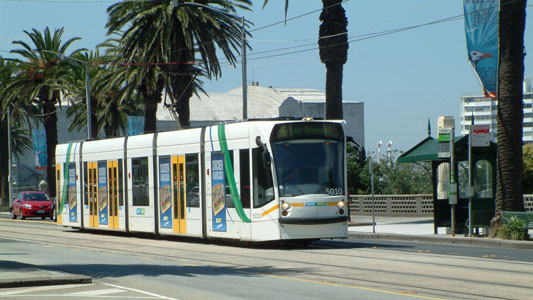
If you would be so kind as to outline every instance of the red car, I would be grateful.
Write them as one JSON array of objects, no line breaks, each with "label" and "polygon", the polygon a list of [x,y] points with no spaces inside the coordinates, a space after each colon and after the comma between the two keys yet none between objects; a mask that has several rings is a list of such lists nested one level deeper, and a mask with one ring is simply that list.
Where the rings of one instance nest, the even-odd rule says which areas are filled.
[{"label": "red car", "polygon": [[19,193],[17,197],[13,201],[11,211],[11,215],[13,219],[17,219],[17,215],[20,219],[24,219],[27,217],[40,217],[44,220],[47,216],[51,219],[55,218],[54,217],[53,206],[53,200],[49,198],[45,192],[31,191],[24,191]]}]

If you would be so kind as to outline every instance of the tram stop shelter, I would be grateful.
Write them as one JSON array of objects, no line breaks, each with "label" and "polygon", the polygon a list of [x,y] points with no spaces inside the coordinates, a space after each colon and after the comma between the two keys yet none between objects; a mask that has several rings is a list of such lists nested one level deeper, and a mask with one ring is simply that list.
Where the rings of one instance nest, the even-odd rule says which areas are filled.
[{"label": "tram stop shelter", "polygon": [[[448,197],[450,177],[450,158],[438,158],[438,139],[429,136],[400,156],[397,161],[401,163],[431,162],[434,218],[434,233],[438,234],[438,227],[451,227],[451,206]],[[473,187],[472,208],[472,227],[474,232],[479,234],[479,228],[485,228],[490,227],[490,223],[495,211],[496,175],[496,163],[497,145],[491,142],[488,147],[472,147],[472,183]],[[457,185],[457,203],[455,209],[455,223],[456,233],[468,233],[468,205],[469,201],[468,192],[468,135],[455,137],[454,143],[455,151],[455,170]]]}]

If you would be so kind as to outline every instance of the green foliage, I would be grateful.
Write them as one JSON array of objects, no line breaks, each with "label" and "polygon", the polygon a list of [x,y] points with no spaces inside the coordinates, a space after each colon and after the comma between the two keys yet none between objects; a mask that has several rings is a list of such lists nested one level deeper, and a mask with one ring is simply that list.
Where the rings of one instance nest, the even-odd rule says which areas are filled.
[{"label": "green foliage", "polygon": [[[92,134],[95,138],[98,133],[104,130],[107,137],[118,136],[127,131],[127,116],[132,115],[142,115],[141,102],[138,95],[125,79],[125,72],[120,72],[120,69],[112,66],[114,62],[118,61],[117,53],[112,49],[108,48],[105,55],[100,55],[100,47],[93,51],[78,54],[73,57],[78,61],[87,62],[90,80],[91,114],[94,120],[92,126]],[[67,82],[68,86],[68,96],[72,103],[67,110],[67,115],[72,118],[72,122],[69,127],[69,130],[80,130],[86,126],[87,120],[86,83],[86,74],[87,70],[84,64],[77,63],[78,68],[73,68],[72,74]],[[110,47],[111,43],[109,40],[104,47]]]},{"label": "green foliage", "polygon": [[351,194],[370,194],[370,176],[368,172],[368,161],[364,160],[361,164],[360,157],[360,153],[350,142],[347,146],[347,169],[348,191]]},{"label": "green foliage", "polygon": [[[181,125],[189,126],[189,98],[198,91],[203,91],[200,77],[204,76],[210,79],[220,77],[223,71],[219,59],[222,54],[229,65],[236,66],[241,44],[241,18],[237,13],[237,9],[249,10],[252,4],[251,0],[206,0],[199,3],[180,0],[164,1],[129,1],[117,2],[108,8],[109,19],[106,25],[109,34],[120,34],[119,50],[124,60],[130,67],[131,73],[128,77],[135,77],[135,82],[129,82],[138,86],[145,102],[145,124],[148,131],[155,130],[155,113],[164,88],[168,93],[178,114]],[[249,27],[251,23],[247,22],[245,26]]]},{"label": "green foliage", "polygon": [[533,194],[533,144],[528,144],[523,147],[523,174],[522,179],[523,189],[525,194]]},{"label": "green foliage", "polygon": [[[392,153],[391,159],[387,158],[383,158],[379,161],[373,161],[374,193],[379,194],[399,195],[406,194],[428,194],[432,193],[431,173],[431,168],[429,164],[421,163],[397,164],[396,159],[397,150]],[[347,163],[348,191],[352,194],[371,194],[371,178],[369,170],[370,158],[366,159],[363,166],[358,161],[359,157],[357,151],[349,145],[347,151]]]},{"label": "green foliage", "polygon": [[[19,106],[15,108],[13,104],[6,101],[2,105],[2,109],[4,113],[0,114],[0,147],[7,150],[8,135],[6,130],[11,129],[12,147],[12,152],[18,157],[29,154],[32,149],[32,145],[28,130],[24,129],[25,124],[30,125],[30,121],[35,113],[35,106]],[[4,89],[11,81],[15,74],[15,63],[5,60],[0,56],[0,99],[5,99],[1,96],[4,92]],[[7,115],[8,111],[11,113],[10,118],[11,126],[8,125],[7,120],[8,119]],[[38,118],[33,118],[34,123],[38,121]]]},{"label": "green foliage", "polygon": [[528,230],[525,223],[516,216],[513,216],[507,221],[502,222],[502,226],[498,231],[498,236],[503,239],[514,240],[528,240],[529,238]]}]

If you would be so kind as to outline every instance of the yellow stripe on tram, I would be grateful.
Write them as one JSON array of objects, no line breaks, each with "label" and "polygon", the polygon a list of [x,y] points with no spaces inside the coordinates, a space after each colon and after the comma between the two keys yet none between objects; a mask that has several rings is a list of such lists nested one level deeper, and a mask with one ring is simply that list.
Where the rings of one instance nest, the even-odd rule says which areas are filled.
[{"label": "yellow stripe on tram", "polygon": [[262,217],[263,217],[278,209],[279,209],[279,204],[276,205],[266,211],[262,213]]}]

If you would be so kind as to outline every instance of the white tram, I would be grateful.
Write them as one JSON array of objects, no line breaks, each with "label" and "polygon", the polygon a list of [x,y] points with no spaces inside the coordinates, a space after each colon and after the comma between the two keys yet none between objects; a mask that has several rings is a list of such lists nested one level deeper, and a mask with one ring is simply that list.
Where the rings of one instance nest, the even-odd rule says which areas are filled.
[{"label": "white tram", "polygon": [[64,226],[83,229],[149,233],[215,239],[233,239],[245,241],[304,240],[326,238],[347,238],[346,175],[346,141],[343,121],[249,121],[200,128],[91,141],[61,144],[56,147],[56,165],[58,223]]}]

